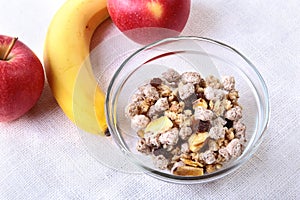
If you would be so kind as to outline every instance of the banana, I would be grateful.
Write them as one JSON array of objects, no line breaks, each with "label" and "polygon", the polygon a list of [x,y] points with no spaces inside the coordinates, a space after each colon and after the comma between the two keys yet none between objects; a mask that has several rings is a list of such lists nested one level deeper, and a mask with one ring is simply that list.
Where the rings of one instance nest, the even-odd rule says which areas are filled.
[{"label": "banana", "polygon": [[53,18],[49,26],[45,41],[44,52],[44,63],[47,79],[53,95],[67,117],[77,125],[81,129],[90,133],[100,134],[104,134],[107,129],[104,106],[105,104],[105,94],[98,85],[93,73],[90,61],[88,58],[90,50],[89,46],[93,33],[98,26],[109,17],[106,5],[106,0],[67,0],[57,12]]}]

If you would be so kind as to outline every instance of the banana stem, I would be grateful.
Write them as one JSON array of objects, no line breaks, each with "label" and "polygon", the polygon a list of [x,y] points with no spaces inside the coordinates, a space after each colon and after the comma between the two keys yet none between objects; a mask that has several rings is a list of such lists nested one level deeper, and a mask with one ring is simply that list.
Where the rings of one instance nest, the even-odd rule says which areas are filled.
[{"label": "banana stem", "polygon": [[11,41],[9,45],[7,50],[6,51],[4,55],[3,60],[7,60],[8,57],[11,51],[15,44],[18,39],[17,37],[14,37]]}]

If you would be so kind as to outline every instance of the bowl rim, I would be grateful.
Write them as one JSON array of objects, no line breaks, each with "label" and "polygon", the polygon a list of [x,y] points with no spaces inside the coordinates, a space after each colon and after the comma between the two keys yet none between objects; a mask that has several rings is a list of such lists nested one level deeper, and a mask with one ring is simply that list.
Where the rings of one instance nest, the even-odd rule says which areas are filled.
[{"label": "bowl rim", "polygon": [[[269,125],[270,117],[270,111],[269,94],[267,86],[263,78],[260,73],[252,62],[245,56],[239,51],[229,45],[211,38],[196,36],[178,36],[176,37],[171,37],[159,40],[149,44],[142,47],[137,50],[124,60],[120,66],[113,75],[108,87],[106,96],[105,105],[105,113],[107,121],[109,131],[110,131],[114,141],[123,153],[128,156],[129,160],[143,169],[145,173],[153,177],[167,182],[181,184],[195,184],[209,182],[223,177],[233,172],[239,168],[246,163],[253,155],[262,142],[265,133]],[[114,130],[115,125],[110,115],[111,92],[116,79],[122,70],[128,62],[138,54],[143,51],[164,43],[167,42],[174,42],[178,40],[194,40],[208,42],[215,45],[220,46],[231,51],[241,57],[252,69],[261,83],[259,83],[262,88],[263,94],[264,99],[259,98],[260,102],[264,101],[263,104],[264,121],[261,126],[262,128],[260,132],[260,135],[252,145],[253,145],[252,149],[247,152],[247,155],[241,156],[234,161],[235,163],[225,168],[209,174],[205,174],[201,176],[195,176],[191,177],[187,176],[178,176],[171,174],[164,173],[159,170],[155,170],[148,167],[136,161],[137,160],[130,155],[131,152],[121,140],[117,130],[117,134]]]}]

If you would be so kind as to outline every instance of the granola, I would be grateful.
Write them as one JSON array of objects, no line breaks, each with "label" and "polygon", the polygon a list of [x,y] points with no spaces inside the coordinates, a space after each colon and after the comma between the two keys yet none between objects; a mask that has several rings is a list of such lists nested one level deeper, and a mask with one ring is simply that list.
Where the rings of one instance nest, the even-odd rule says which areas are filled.
[{"label": "granola", "polygon": [[228,162],[235,158],[239,157],[243,152],[245,143],[246,127],[242,120],[242,107],[238,104],[239,94],[235,87],[235,79],[231,76],[224,76],[221,80],[211,75],[205,78],[196,72],[185,72],[181,74],[171,68],[165,72],[163,72],[161,77],[155,77],[146,84],[139,87],[131,97],[125,112],[126,117],[131,120],[131,126],[136,132],[139,138],[137,145],[137,150],[142,153],[148,155],[152,155],[154,166],[163,170],[168,170],[175,175],[184,176],[200,176],[208,173],[212,173],[220,169]]}]

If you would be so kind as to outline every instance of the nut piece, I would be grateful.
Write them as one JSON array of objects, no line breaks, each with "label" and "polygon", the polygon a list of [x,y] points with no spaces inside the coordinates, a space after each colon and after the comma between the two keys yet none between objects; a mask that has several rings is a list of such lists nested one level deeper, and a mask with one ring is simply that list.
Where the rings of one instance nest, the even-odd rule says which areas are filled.
[{"label": "nut piece", "polygon": [[192,111],[187,109],[188,110],[184,110],[184,112],[185,116],[189,117],[192,116]]},{"label": "nut piece", "polygon": [[208,108],[208,104],[207,103],[203,98],[201,98],[197,99],[197,100],[193,102],[193,108],[199,107],[199,106],[204,108],[207,109]]},{"label": "nut piece", "polygon": [[224,113],[226,109],[225,108],[225,104],[223,100],[222,100],[216,99],[218,100],[215,100],[214,104],[213,109],[212,109],[215,114],[215,115],[219,117],[219,116],[223,116]]},{"label": "nut piece", "polygon": [[237,120],[239,121],[234,121],[233,123],[233,127],[235,130],[235,137],[239,138],[240,140],[244,142],[246,141],[246,137],[245,135],[246,131],[246,127],[245,124],[242,123],[241,120]]},{"label": "nut piece", "polygon": [[154,87],[149,84],[139,87],[139,91],[148,99],[151,101],[155,101],[159,98],[159,94],[155,87]]},{"label": "nut piece", "polygon": [[164,112],[164,115],[174,121],[177,117],[178,114],[174,112],[172,112],[168,110]]},{"label": "nut piece", "polygon": [[206,167],[206,171],[207,173],[211,173],[215,171],[216,171],[216,166],[214,165],[207,165]]},{"label": "nut piece", "polygon": [[131,127],[135,130],[139,130],[144,128],[149,124],[150,120],[149,118],[144,115],[135,115],[131,120]]},{"label": "nut piece", "polygon": [[217,171],[218,170],[222,168],[222,164],[219,164],[219,163],[215,165]]},{"label": "nut piece", "polygon": [[148,132],[144,134],[144,138],[147,146],[152,147],[160,147],[161,145],[159,139],[159,134],[157,134],[150,132]]},{"label": "nut piece", "polygon": [[176,71],[173,69],[168,69],[166,72],[162,73],[162,77],[166,80],[171,83],[171,82],[175,82],[179,80],[180,78],[180,74]]},{"label": "nut piece", "polygon": [[138,141],[137,150],[143,153],[148,154],[151,152],[149,145],[148,147],[144,138]]},{"label": "nut piece", "polygon": [[178,147],[177,145],[177,147],[173,149],[170,153],[175,156],[172,157],[177,156],[181,153],[181,151],[180,147]]},{"label": "nut piece", "polygon": [[242,153],[242,144],[241,144],[239,139],[233,139],[226,147],[226,149],[231,156],[233,157],[237,157],[241,155]]},{"label": "nut piece", "polygon": [[235,130],[235,137],[239,138],[240,140],[245,142],[246,141],[245,134],[246,130],[246,126],[240,121],[242,120],[237,120],[239,121],[234,121],[233,123],[233,127]]},{"label": "nut piece", "polygon": [[212,125],[215,126],[222,126],[226,125],[227,121],[225,120],[221,117],[219,117],[215,118],[212,122]]},{"label": "nut piece", "polygon": [[127,117],[131,118],[134,117],[136,114],[137,116],[140,112],[140,109],[138,105],[138,103],[132,103],[128,105],[125,109],[126,118]]},{"label": "nut piece", "polygon": [[224,158],[226,159],[224,160],[228,161],[230,158],[230,156],[226,148],[221,148],[219,151],[219,155],[220,155]]},{"label": "nut piece", "polygon": [[162,97],[169,97],[171,95],[172,91],[169,86],[165,85],[161,84],[163,85],[159,85],[157,88],[159,92]]},{"label": "nut piece", "polygon": [[219,147],[220,147],[224,146],[224,142],[225,138],[221,138],[215,141],[217,142],[217,143]]},{"label": "nut piece", "polygon": [[225,118],[226,118],[233,121],[240,120],[238,119],[242,118],[242,110],[240,106],[236,106],[232,108],[225,112]]},{"label": "nut piece", "polygon": [[192,134],[192,130],[191,127],[185,126],[184,126],[180,129],[179,134],[179,135],[182,140],[186,140],[188,137],[189,136]]},{"label": "nut piece", "polygon": [[158,115],[158,113],[155,108],[155,105],[154,105],[150,106],[150,107],[148,111],[147,116],[151,118],[152,119],[156,118]]},{"label": "nut piece", "polygon": [[193,161],[189,159],[184,158],[180,158],[181,161],[185,164],[189,166],[198,167],[203,167],[203,164],[199,163],[200,162]]},{"label": "nut piece", "polygon": [[183,101],[182,101],[178,103],[177,101],[173,101],[172,100],[171,105],[169,110],[176,113],[180,113],[183,112],[185,104]]},{"label": "nut piece", "polygon": [[[192,152],[190,155],[190,159],[197,161],[201,161],[199,159],[199,153]],[[200,164],[203,165],[203,163]]]},{"label": "nut piece", "polygon": [[244,125],[241,121],[242,120],[237,120],[239,121],[234,121],[233,124],[233,128],[234,128],[236,132],[245,131],[246,129],[245,123]]},{"label": "nut piece", "polygon": [[167,169],[168,161],[163,155],[157,155],[159,156],[155,156],[153,160],[154,166],[158,168],[163,170],[166,169]]},{"label": "nut piece", "polygon": [[224,100],[223,101],[223,105],[226,111],[227,110],[228,110],[232,108],[233,106],[231,102],[232,101],[230,101],[226,99]]},{"label": "nut piece", "polygon": [[137,93],[133,94],[131,98],[131,102],[136,103],[140,101],[143,101],[145,99],[143,95],[139,90]]},{"label": "nut piece", "polygon": [[183,143],[181,146],[181,152],[184,153],[188,153],[189,152],[189,148],[188,143]]},{"label": "nut piece", "polygon": [[190,166],[180,166],[176,168],[173,172],[173,174],[180,176],[201,176],[205,173],[204,172],[203,168],[198,168]]},{"label": "nut piece", "polygon": [[172,159],[172,161],[176,161],[175,162],[172,167],[171,169],[171,173],[174,174],[174,172],[178,167],[185,166],[185,164],[181,161],[180,161],[178,156],[174,156]]},{"label": "nut piece", "polygon": [[236,103],[239,97],[238,91],[234,90],[232,90],[228,93],[227,97],[228,95],[228,99],[235,103]]},{"label": "nut piece", "polygon": [[168,97],[168,101],[170,102],[174,101],[178,101],[177,95],[179,94],[177,94],[178,90],[177,89],[173,91],[172,91]]},{"label": "nut piece", "polygon": [[150,105],[150,103],[146,100],[142,101],[141,100],[139,106],[140,108],[140,112],[143,113],[143,114],[148,112]]},{"label": "nut piece", "polygon": [[204,143],[209,136],[207,132],[203,132],[205,133],[196,133],[192,134],[188,140],[189,148],[192,152],[198,152],[204,145]]},{"label": "nut piece", "polygon": [[195,110],[194,117],[195,119],[199,119],[203,121],[208,121],[212,119],[214,114],[213,113],[211,110],[206,109],[202,107],[196,107]]},{"label": "nut piece", "polygon": [[219,99],[219,100],[223,99],[225,95],[225,91],[223,90],[214,88],[210,86],[209,85],[206,89],[205,87],[204,94],[206,99],[209,100],[214,100]]},{"label": "nut piece", "polygon": [[224,76],[222,79],[223,86],[225,90],[229,91],[234,89],[235,87],[235,81],[234,77],[230,76]]},{"label": "nut piece", "polygon": [[204,94],[206,99],[211,100],[215,97],[214,89],[211,87],[207,87],[206,89],[205,87]]},{"label": "nut piece", "polygon": [[212,75],[209,76],[205,78],[207,86],[217,89],[221,89],[223,86],[218,78],[217,78]]},{"label": "nut piece", "polygon": [[166,98],[159,98],[154,105],[156,107],[154,107],[157,112],[161,112],[167,110],[169,107],[168,99]]},{"label": "nut piece", "polygon": [[183,123],[179,125],[181,126],[179,127],[184,127],[184,126],[188,127],[192,126],[192,121],[191,117],[185,114],[181,114],[183,115]]},{"label": "nut piece", "polygon": [[186,72],[181,75],[181,79],[184,84],[189,83],[196,84],[200,83],[201,77],[199,73],[195,72]]},{"label": "nut piece", "polygon": [[226,128],[228,130],[224,131],[226,132],[225,135],[228,140],[231,140],[235,138],[233,137],[235,137],[233,128],[228,129]]},{"label": "nut piece", "polygon": [[218,151],[219,149],[219,147],[216,141],[211,139],[209,141],[208,139],[208,144],[209,150],[214,151]]},{"label": "nut piece", "polygon": [[213,152],[214,151],[208,150],[203,153],[199,155],[202,155],[200,156],[203,161],[207,164],[211,164],[215,162],[216,160],[215,156]]},{"label": "nut piece", "polygon": [[194,85],[191,83],[184,84],[180,83],[179,83],[178,87],[179,97],[183,100],[187,99],[189,97],[193,94],[194,94],[195,90]]},{"label": "nut piece", "polygon": [[161,134],[161,136],[159,138],[160,143],[162,144],[171,145],[175,145],[177,142],[179,138],[179,133],[178,128],[172,128],[172,129]]},{"label": "nut piece", "polygon": [[154,133],[162,133],[170,129],[173,125],[172,121],[166,116],[163,116],[150,122],[147,126],[145,130],[145,133],[149,132]]},{"label": "nut piece", "polygon": [[140,129],[142,130],[138,130],[137,133],[137,135],[141,138],[143,138],[145,133],[144,134],[144,130]]}]

